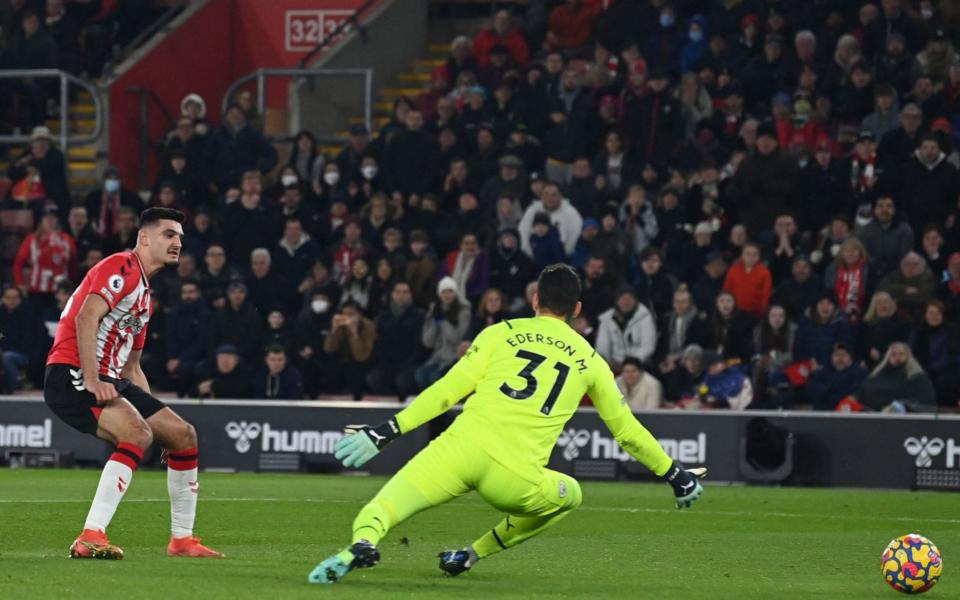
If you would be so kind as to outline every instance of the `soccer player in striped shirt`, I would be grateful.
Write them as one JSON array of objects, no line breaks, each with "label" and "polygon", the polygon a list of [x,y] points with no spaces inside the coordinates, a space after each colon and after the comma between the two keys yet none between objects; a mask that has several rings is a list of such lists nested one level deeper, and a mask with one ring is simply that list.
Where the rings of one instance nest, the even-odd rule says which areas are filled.
[{"label": "soccer player in striped shirt", "polygon": [[218,557],[223,555],[202,545],[193,533],[199,485],[197,437],[194,428],[152,395],[139,361],[146,337],[151,305],[148,278],[164,267],[178,264],[183,234],[184,213],[172,209],[151,208],[142,212],[136,247],[131,251],[113,254],[94,265],[65,305],[48,358],[43,395],[50,409],[68,425],[116,445],[105,466],[82,531],[69,550],[72,558],[121,559],[124,551],[109,542],[105,532],[146,450],[155,443],[164,449],[168,470],[167,486],[171,505],[171,538],[166,552],[171,556]]}]

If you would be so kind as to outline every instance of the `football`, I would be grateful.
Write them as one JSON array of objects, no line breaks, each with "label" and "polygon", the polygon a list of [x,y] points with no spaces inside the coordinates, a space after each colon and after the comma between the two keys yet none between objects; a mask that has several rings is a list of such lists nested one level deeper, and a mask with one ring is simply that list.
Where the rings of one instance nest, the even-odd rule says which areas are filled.
[{"label": "football", "polygon": [[939,550],[932,541],[923,536],[911,533],[892,540],[884,550],[881,560],[881,572],[885,581],[896,590],[908,594],[921,593],[931,589],[942,576],[942,559]]}]

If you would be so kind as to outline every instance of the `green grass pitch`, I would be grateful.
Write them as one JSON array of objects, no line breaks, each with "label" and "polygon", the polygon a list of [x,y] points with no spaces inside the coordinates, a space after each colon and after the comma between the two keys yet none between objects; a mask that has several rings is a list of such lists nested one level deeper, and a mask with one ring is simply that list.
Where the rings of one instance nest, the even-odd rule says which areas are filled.
[{"label": "green grass pitch", "polygon": [[944,556],[944,577],[925,598],[960,598],[960,497],[947,493],[710,486],[692,510],[677,511],[667,485],[584,482],[584,505],[544,535],[481,562],[474,570],[456,578],[445,578],[437,568],[436,552],[466,544],[500,520],[498,514],[474,494],[421,514],[396,528],[380,545],[383,561],[374,569],[355,571],[336,586],[307,585],[306,575],[318,561],[346,545],[353,516],[383,482],[383,478],[260,474],[202,474],[197,534],[228,557],[220,561],[165,557],[169,518],[164,472],[139,472],[110,529],[111,539],[126,550],[126,558],[118,562],[68,560],[67,550],[82,524],[99,475],[95,471],[0,470],[0,598],[274,598],[475,598],[547,596],[633,598],[897,598],[881,579],[878,558],[889,539],[913,531],[934,539]]}]

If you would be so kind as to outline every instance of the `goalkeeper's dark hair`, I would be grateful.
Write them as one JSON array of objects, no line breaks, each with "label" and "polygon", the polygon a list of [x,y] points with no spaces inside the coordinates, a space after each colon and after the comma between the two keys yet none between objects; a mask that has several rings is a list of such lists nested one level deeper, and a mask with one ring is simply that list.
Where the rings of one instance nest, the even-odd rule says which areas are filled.
[{"label": "goalkeeper's dark hair", "polygon": [[186,218],[185,214],[178,210],[170,208],[152,207],[143,211],[140,216],[140,227],[142,228],[162,220],[172,220],[182,224]]},{"label": "goalkeeper's dark hair", "polygon": [[575,270],[568,265],[558,263],[546,267],[541,273],[538,280],[539,307],[562,317],[572,317],[581,293],[581,281]]}]

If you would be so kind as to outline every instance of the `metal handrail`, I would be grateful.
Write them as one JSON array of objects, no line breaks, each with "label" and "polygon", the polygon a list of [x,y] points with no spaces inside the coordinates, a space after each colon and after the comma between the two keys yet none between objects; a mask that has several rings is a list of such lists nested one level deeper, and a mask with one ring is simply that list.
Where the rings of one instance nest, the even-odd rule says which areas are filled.
[{"label": "metal handrail", "polygon": [[126,91],[139,97],[139,125],[140,145],[138,183],[140,189],[146,189],[148,185],[149,165],[147,155],[151,149],[158,155],[161,146],[150,139],[149,128],[149,100],[157,106],[167,121],[167,132],[174,121],[173,117],[159,97],[152,89],[136,86],[129,86]]},{"label": "metal handrail", "polygon": [[[104,113],[102,101],[96,88],[93,84],[74,75],[58,69],[25,69],[21,70],[0,70],[0,79],[39,79],[60,78],[60,136],[61,151],[65,152],[69,144],[93,142],[99,137],[103,129]],[[82,135],[69,135],[68,131],[69,115],[69,106],[68,83],[73,83],[90,93],[95,106],[95,124],[93,133]],[[0,144],[30,142],[31,135],[0,135]]]},{"label": "metal handrail", "polygon": [[222,102],[222,114],[225,115],[233,96],[243,85],[255,79],[257,83],[257,110],[260,115],[264,114],[267,77],[318,77],[341,76],[364,76],[364,121],[368,130],[372,130],[372,105],[373,83],[373,70],[368,68],[344,68],[340,69],[304,68],[265,68],[254,71],[243,76],[232,83],[225,92]]},{"label": "metal handrail", "polygon": [[176,0],[167,10],[151,23],[131,41],[127,45],[120,49],[104,68],[104,76],[108,79],[113,78],[113,72],[115,67],[120,64],[131,54],[164,27],[170,23],[188,4],[190,0]]},{"label": "metal handrail", "polygon": [[332,43],[351,25],[355,26],[361,35],[366,35],[365,30],[359,22],[360,16],[374,5],[379,0],[367,0],[348,17],[337,26],[330,34],[325,36],[315,47],[302,58],[299,64],[299,68],[306,68],[307,64],[322,50]]}]

